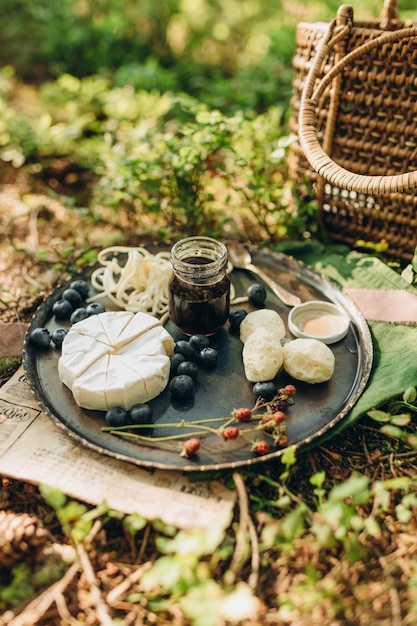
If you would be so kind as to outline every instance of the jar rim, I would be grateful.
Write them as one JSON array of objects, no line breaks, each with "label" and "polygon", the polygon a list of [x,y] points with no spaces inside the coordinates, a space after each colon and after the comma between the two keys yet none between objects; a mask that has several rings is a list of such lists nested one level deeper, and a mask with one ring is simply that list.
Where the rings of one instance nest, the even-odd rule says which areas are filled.
[{"label": "jar rim", "polygon": [[[210,277],[214,275],[227,265],[228,260],[227,247],[221,242],[213,238],[204,236],[194,236],[185,238],[175,243],[171,250],[171,257],[170,261],[173,269],[178,271],[182,274],[189,274]],[[211,254],[214,252],[217,258],[206,257],[208,261],[201,264],[189,262],[186,259],[191,257],[196,258]]]},{"label": "jar rim", "polygon": [[192,236],[180,240],[176,242],[173,246],[171,251],[172,253],[176,252],[179,248],[188,244],[195,243],[200,245],[205,243],[209,245],[212,250],[215,246],[221,250],[222,256],[227,255],[227,249],[224,243],[220,241],[210,237],[206,236]]}]

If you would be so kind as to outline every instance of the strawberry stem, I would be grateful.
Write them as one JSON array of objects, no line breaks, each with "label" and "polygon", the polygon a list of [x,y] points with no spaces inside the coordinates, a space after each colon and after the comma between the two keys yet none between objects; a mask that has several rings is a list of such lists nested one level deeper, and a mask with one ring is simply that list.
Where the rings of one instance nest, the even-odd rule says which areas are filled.
[{"label": "strawberry stem", "polygon": [[135,433],[126,432],[115,430],[114,431],[110,430],[109,433],[117,435],[127,438],[144,441],[151,443],[156,443],[168,441],[175,440],[192,437],[197,437],[206,434],[207,429],[200,431],[195,431],[173,435],[168,435],[159,437],[155,437],[135,434]]}]

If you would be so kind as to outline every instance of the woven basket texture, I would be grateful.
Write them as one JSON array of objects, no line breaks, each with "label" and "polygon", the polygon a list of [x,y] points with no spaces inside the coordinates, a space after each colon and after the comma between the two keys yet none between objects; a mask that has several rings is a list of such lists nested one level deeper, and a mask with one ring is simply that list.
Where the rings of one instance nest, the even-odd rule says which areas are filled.
[{"label": "woven basket texture", "polygon": [[[370,177],[395,176],[417,170],[417,37],[407,36],[393,43],[381,41],[370,50],[351,60],[322,92],[315,106],[314,129],[320,145],[336,164],[351,172]],[[360,240],[371,242],[385,241],[388,245],[388,255],[408,259],[412,257],[416,244],[417,222],[417,194],[414,188],[405,193],[374,193],[370,184],[370,191],[358,191],[354,185],[342,187],[323,178],[324,174],[312,159],[307,160],[298,139],[291,146],[288,159],[289,173],[302,195],[312,187],[319,206],[322,224],[331,239],[353,245]],[[335,46],[330,38],[328,54],[315,76],[315,87],[349,53],[386,32],[416,27],[416,23],[400,21],[395,2],[388,1],[378,21],[354,22],[352,8],[344,4],[339,11],[343,18],[334,20],[341,29],[340,21],[346,22],[346,15],[352,16],[342,40]],[[329,24],[324,22],[298,24],[296,35],[296,46],[293,58],[293,95],[291,101],[292,114],[290,124],[292,132],[297,136],[299,131],[299,119],[303,90],[319,46],[329,31]]]}]

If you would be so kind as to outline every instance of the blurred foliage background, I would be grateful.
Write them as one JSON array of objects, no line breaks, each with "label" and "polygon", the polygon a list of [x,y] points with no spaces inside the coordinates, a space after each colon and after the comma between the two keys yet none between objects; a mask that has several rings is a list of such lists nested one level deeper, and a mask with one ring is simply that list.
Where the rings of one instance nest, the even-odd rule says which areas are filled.
[{"label": "blurred foliage background", "polygon": [[[260,110],[288,97],[291,73],[290,69],[295,27],[298,21],[330,20],[334,16],[341,3],[336,0],[292,0],[128,0],[0,0],[0,10],[3,17],[0,38],[0,64],[13,66],[20,77],[31,82],[38,82],[68,73],[80,78],[95,74],[110,76],[116,85],[131,84],[138,88],[184,91],[220,108],[250,107]],[[352,4],[356,19],[379,16],[383,0],[353,0]],[[403,0],[398,4],[403,19],[416,12],[413,0]]]},{"label": "blurred foliage background", "polygon": [[[307,237],[317,230],[313,206],[306,203],[293,209],[285,168],[285,150],[290,140],[287,128],[292,75],[291,64],[297,22],[327,20],[335,16],[340,3],[335,0],[123,0],[0,0],[0,12],[3,17],[0,39],[0,159],[13,168],[24,173],[32,186],[42,180],[45,193],[62,193],[66,203],[92,219],[120,224],[122,234],[130,225],[141,232],[152,231],[167,240],[181,233],[231,234],[230,225],[233,221],[233,234],[254,240]],[[352,1],[356,20],[379,16],[382,0]],[[413,0],[402,0],[398,5],[402,19],[417,16]]]}]

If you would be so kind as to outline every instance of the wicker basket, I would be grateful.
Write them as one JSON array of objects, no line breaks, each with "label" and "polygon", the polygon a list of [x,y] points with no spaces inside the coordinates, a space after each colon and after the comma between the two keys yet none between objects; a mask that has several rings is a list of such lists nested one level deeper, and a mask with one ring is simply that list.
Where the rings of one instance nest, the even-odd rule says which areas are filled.
[{"label": "wicker basket", "polygon": [[301,192],[312,182],[323,225],[330,238],[352,245],[359,240],[370,242],[386,241],[389,255],[409,259],[413,256],[417,235],[417,67],[417,29],[415,23],[399,21],[396,2],[389,0],[385,4],[379,20],[354,23],[352,6],[342,5],[332,23],[300,23],[297,28],[295,53],[293,59],[294,70],[291,129],[299,138],[291,147],[288,162],[290,175],[295,181]]}]

